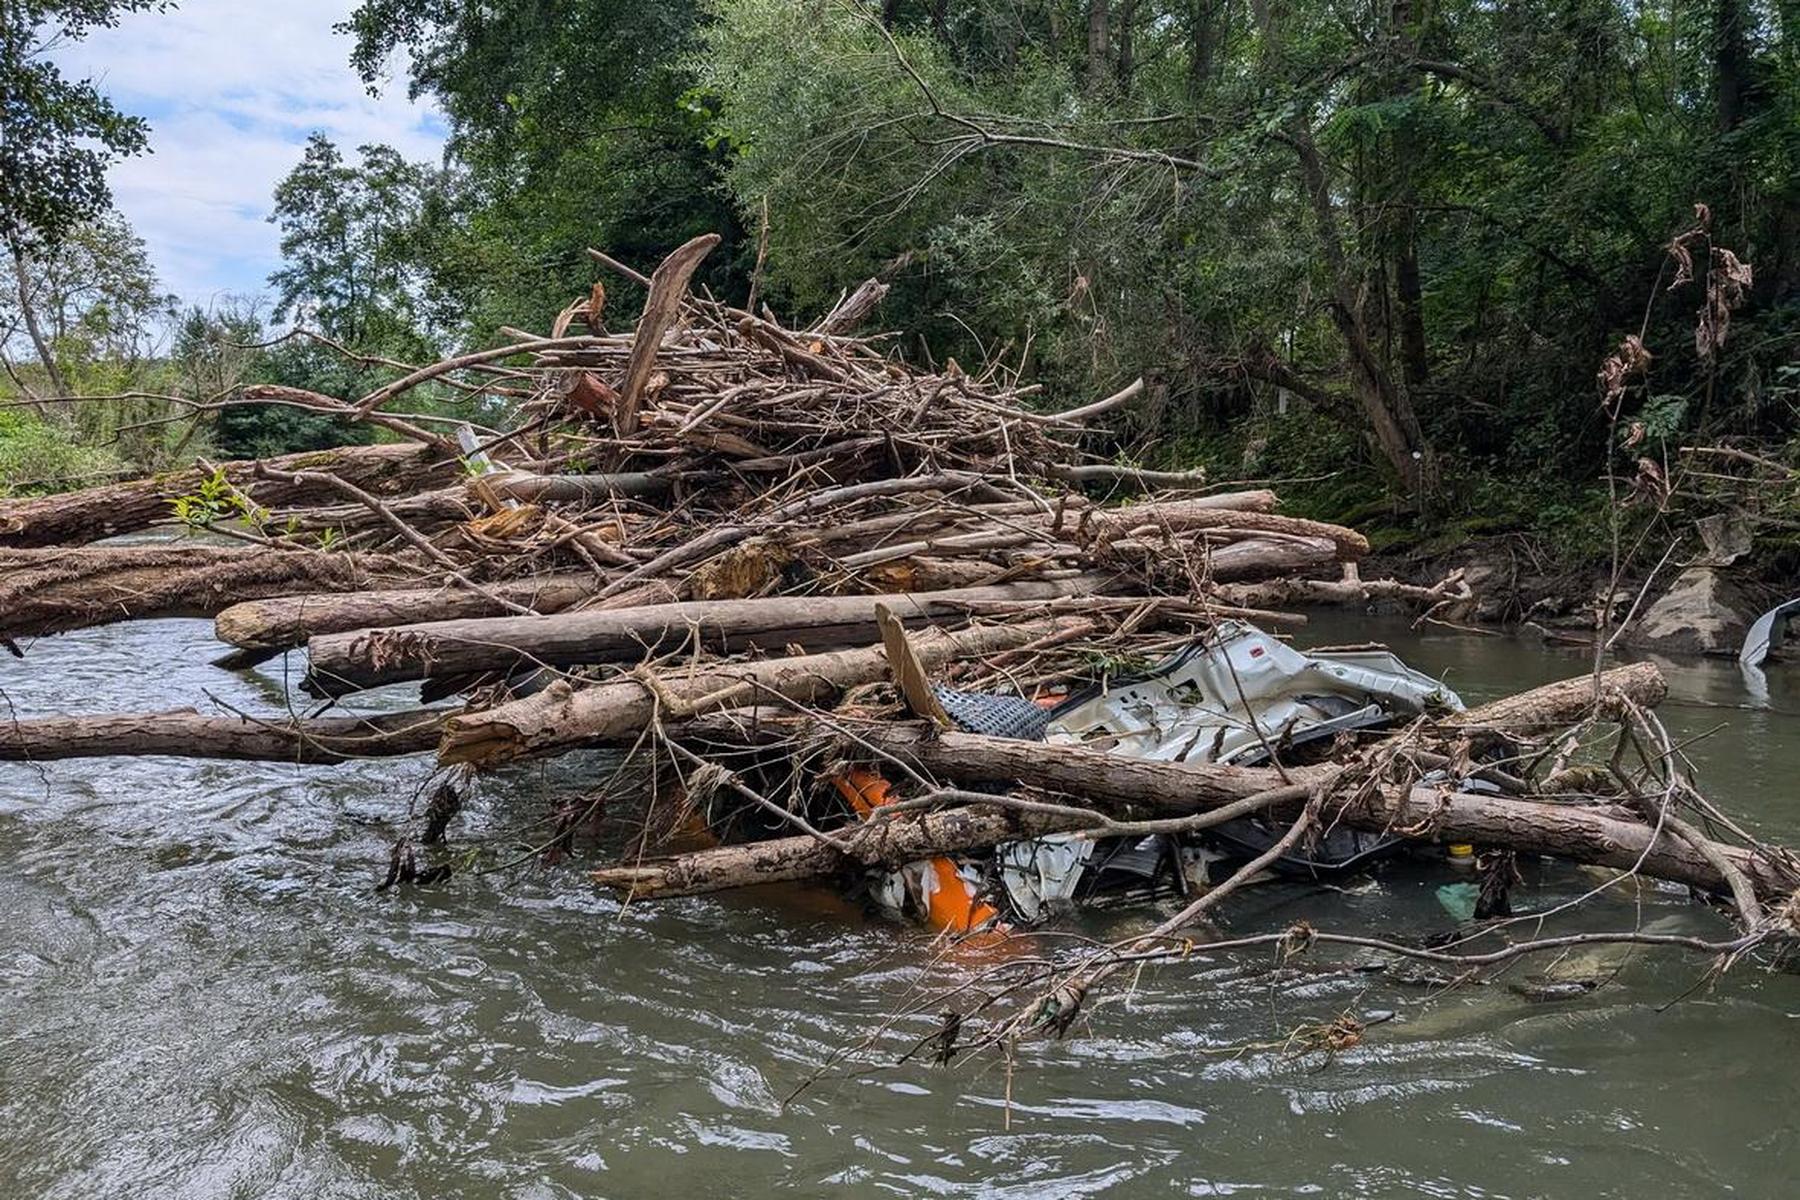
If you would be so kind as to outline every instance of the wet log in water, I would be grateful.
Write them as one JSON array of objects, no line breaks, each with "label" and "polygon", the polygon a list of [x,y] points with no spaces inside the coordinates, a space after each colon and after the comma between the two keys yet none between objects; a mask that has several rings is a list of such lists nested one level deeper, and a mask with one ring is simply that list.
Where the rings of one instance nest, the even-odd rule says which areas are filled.
[{"label": "wet log in water", "polygon": [[[1731,888],[1707,852],[1723,857],[1751,881],[1759,899],[1778,902],[1793,894],[1800,878],[1786,861],[1714,841],[1704,850],[1607,810],[1473,793],[1446,793],[1431,787],[1392,787],[1326,806],[1322,821],[1379,833],[1396,832],[1421,841],[1469,843],[1640,873],[1724,896]],[[889,822],[881,833],[850,842],[848,850],[807,834],[604,868],[589,873],[594,883],[643,899],[691,895],[771,882],[826,878],[850,869],[897,865],[923,857],[983,850],[1001,842],[1079,828],[1083,821],[962,806]],[[1190,764],[1146,763],[1147,771],[1166,790],[1158,806],[1166,811],[1201,812],[1221,806],[1219,787],[1205,777],[1220,768]],[[1283,786],[1276,771],[1263,772],[1269,791]],[[1105,798],[1088,791],[1082,798],[1098,805]],[[1066,747],[1039,748],[1052,757]],[[860,830],[837,831],[848,840]]]},{"label": "wet log in water", "polygon": [[1003,842],[1043,836],[1080,827],[1079,820],[1008,811],[955,807],[914,817],[839,831],[846,840],[854,838],[850,852],[811,836],[782,837],[590,871],[592,882],[635,898],[650,899],[702,894],[771,883],[824,879],[857,869],[892,867],[942,855],[983,850]]},{"label": "wet log in water", "polygon": [[[895,774],[895,760],[923,775],[965,787],[1022,784],[1067,797],[1107,814],[1185,816],[1297,787],[1326,796],[1324,822],[1432,841],[1462,841],[1623,869],[1639,864],[1650,875],[1719,893],[1730,888],[1716,861],[1721,857],[1749,878],[1761,899],[1787,896],[1800,882],[1787,862],[1716,842],[1699,848],[1666,831],[1662,834],[1611,805],[1590,807],[1369,780],[1343,765],[1260,768],[1152,761],[1085,747],[1002,739],[912,725],[865,725],[842,750]],[[599,883],[645,897],[679,895],[783,879],[828,876],[853,866],[886,864],[880,855],[867,859],[809,835],[600,870],[592,876]],[[1451,734],[1480,728],[1525,733],[1563,728],[1595,709],[1595,679],[1585,676],[1553,684],[1444,719]],[[934,853],[980,850],[1007,839],[1005,816],[976,808],[959,824],[935,826],[903,837],[931,845]],[[1600,710],[1618,713],[1627,702],[1647,708],[1663,699],[1667,684],[1651,664],[1636,664],[1606,672],[1599,682]],[[968,830],[977,840],[959,847],[940,836],[947,828]],[[709,725],[711,740],[731,736],[716,720]],[[1058,820],[1057,828],[1078,828],[1081,822]],[[895,824],[919,824],[921,819],[901,817]]]},{"label": "wet log in water", "polygon": [[205,716],[190,710],[97,716],[26,719],[0,723],[0,761],[45,761],[86,757],[166,755],[195,758],[307,763],[335,763],[353,759],[423,753],[435,748],[448,710],[416,710],[378,715],[300,720]]}]

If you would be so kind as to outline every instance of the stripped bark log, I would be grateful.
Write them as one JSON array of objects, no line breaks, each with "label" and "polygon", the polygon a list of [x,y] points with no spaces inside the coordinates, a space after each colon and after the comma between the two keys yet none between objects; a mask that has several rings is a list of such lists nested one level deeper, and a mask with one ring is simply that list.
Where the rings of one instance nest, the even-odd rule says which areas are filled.
[{"label": "stripped bark log", "polygon": [[[1078,827],[1079,821],[1016,812],[954,808],[872,826],[852,843],[856,852],[848,854],[827,842],[805,835],[721,847],[632,864],[623,864],[589,872],[593,883],[644,899],[701,894],[760,884],[827,878],[855,868],[894,867],[944,854],[981,850],[1003,842],[1041,836]],[[860,831],[847,830],[846,838]]]},{"label": "stripped bark log", "polygon": [[1493,701],[1445,719],[1449,725],[1466,729],[1487,728],[1522,737],[1557,732],[1593,713],[1610,722],[1626,719],[1630,707],[1653,708],[1667,698],[1667,680],[1653,663],[1626,664],[1595,675],[1589,673]]},{"label": "stripped bark log", "polygon": [[[1327,538],[1264,537],[1218,545],[1206,544],[1194,550],[1191,561],[1197,570],[1203,562],[1211,582],[1218,583],[1255,580],[1323,567],[1337,561],[1338,548]],[[1177,550],[1161,540],[1122,539],[1108,545],[1104,561],[1127,565],[1141,562],[1150,567],[1182,557]]]},{"label": "stripped bark log", "polygon": [[424,753],[435,748],[447,710],[420,710],[375,715],[293,721],[276,717],[264,722],[238,717],[201,715],[191,710],[16,720],[0,724],[0,761],[46,761],[86,757],[164,755],[192,758],[248,760],[305,763],[336,763],[351,759]]},{"label": "stripped bark log", "polygon": [[[172,501],[195,492],[208,474],[193,469],[45,497],[0,502],[0,547],[30,548],[57,545],[77,545],[173,521]],[[456,462],[417,442],[349,447],[291,455],[269,461],[282,470],[330,471],[376,494],[391,495],[416,488],[435,475],[453,480]],[[220,464],[227,478],[264,507],[289,507],[310,504],[336,495],[322,486],[257,479],[255,460]]]},{"label": "stripped bark log", "polygon": [[773,652],[794,644],[810,651],[869,642],[877,637],[876,608],[884,602],[908,624],[965,621],[969,604],[994,601],[1039,600],[1093,594],[1106,584],[1105,576],[1088,575],[1052,583],[1033,582],[917,594],[700,601],[607,611],[577,612],[543,616],[441,621],[315,637],[309,642],[310,668],[303,685],[313,696],[335,696],[406,680],[547,666],[558,667],[625,661],[635,662],[677,649],[698,648],[714,653],[734,653],[753,647]]},{"label": "stripped bark log", "polygon": [[1260,533],[1277,534],[1306,539],[1327,539],[1334,544],[1340,558],[1351,560],[1366,556],[1370,546],[1362,534],[1346,527],[1301,518],[1220,508],[1208,498],[1193,500],[1153,502],[1096,512],[1084,533],[1101,545],[1127,538],[1150,539],[1187,532],[1212,531],[1253,536]]},{"label": "stripped bark log", "polygon": [[637,430],[639,409],[664,335],[675,319],[690,279],[701,261],[721,240],[718,234],[705,234],[691,240],[675,250],[653,273],[649,281],[649,293],[635,335],[620,391],[615,425],[621,436],[629,436]]},{"label": "stripped bark log", "polygon": [[[470,619],[502,615],[506,610],[483,596],[456,586],[326,594],[280,596],[238,603],[218,613],[214,631],[221,641],[248,650],[277,650],[300,646],[312,637],[386,626],[409,625],[427,621]],[[594,595],[604,582],[590,574],[549,576],[491,585],[489,589],[510,600],[547,614],[562,611]]]},{"label": "stripped bark log", "polygon": [[[808,704],[833,699],[848,687],[884,678],[888,660],[879,646],[679,671],[612,682],[576,690],[561,681],[535,696],[451,719],[438,755],[442,763],[469,762],[487,764],[635,737],[655,719],[678,720],[720,708],[752,705],[771,692]],[[1055,630],[1055,622],[1031,622],[956,631],[926,630],[914,639],[914,647],[927,667],[965,656],[977,656],[1022,645]]]},{"label": "stripped bark log", "polygon": [[[810,331],[816,334],[837,335],[851,332],[864,322],[880,304],[890,290],[890,285],[879,278],[871,278],[862,282],[855,290],[845,297],[822,319]],[[756,307],[753,303],[747,306],[753,311]]]},{"label": "stripped bark log", "polygon": [[[1211,579],[1216,582],[1231,582],[1257,579],[1320,567],[1336,560],[1338,548],[1328,538],[1298,538],[1278,540],[1248,540],[1210,548],[1206,552]],[[1167,547],[1143,546],[1139,551],[1150,554],[1167,554]],[[1118,551],[1121,547],[1116,542],[1111,549]]]},{"label": "stripped bark log", "polygon": [[[666,495],[681,476],[651,472],[627,472],[593,475],[539,475],[519,472],[483,476],[482,482],[501,498],[532,502],[601,504],[615,497],[645,498]],[[691,473],[684,478],[696,483],[707,483],[719,477],[713,474]]]},{"label": "stripped bark log", "polygon": [[[954,731],[937,731],[911,723],[856,727],[857,741],[842,748],[852,759],[877,754],[900,761],[925,777],[970,785],[1020,783],[1109,805],[1132,803],[1166,816],[1197,811],[1237,800],[1284,785],[1281,775],[1271,768],[1250,768],[1205,764],[1174,764],[1111,753],[1087,747],[1015,740]],[[1324,783],[1336,773],[1336,768],[1288,768],[1288,776],[1296,783]],[[1173,775],[1161,768],[1173,765],[1187,773]]]},{"label": "stripped bark log", "polygon": [[1429,586],[1413,585],[1393,580],[1328,580],[1280,578],[1254,583],[1233,584],[1219,588],[1216,594],[1227,603],[1252,607],[1279,607],[1291,605],[1354,605],[1386,601],[1418,607],[1427,607],[1447,600],[1455,601],[1468,598],[1468,587],[1459,580]]},{"label": "stripped bark log", "polygon": [[[1681,839],[1598,809],[1420,787],[1384,789],[1366,797],[1326,805],[1322,820],[1376,832],[1395,832],[1427,842],[1463,842],[1638,873],[1720,895],[1729,895],[1729,882],[1704,852]],[[850,856],[829,843],[807,836],[788,837],[597,870],[589,874],[595,883],[643,898],[668,898],[771,882],[826,878],[854,866],[892,866],[937,855],[977,851],[1001,842],[1081,827],[1079,819],[1035,816],[962,807],[891,822],[890,828],[856,843],[870,850]],[[1766,857],[1744,848],[1711,842],[1707,849],[1737,868],[1764,902],[1781,902],[1793,895],[1800,877],[1780,855]],[[1190,782],[1183,777],[1214,769],[1162,762],[1153,765],[1162,781],[1178,788]],[[1186,813],[1220,806],[1200,802]],[[1279,776],[1265,773],[1278,787]]]},{"label": "stripped bark log", "polygon": [[0,636],[29,637],[127,620],[178,617],[212,617],[232,605],[249,600],[311,592],[353,592],[419,578],[422,569],[406,560],[390,556],[160,544],[143,546],[0,550]]}]

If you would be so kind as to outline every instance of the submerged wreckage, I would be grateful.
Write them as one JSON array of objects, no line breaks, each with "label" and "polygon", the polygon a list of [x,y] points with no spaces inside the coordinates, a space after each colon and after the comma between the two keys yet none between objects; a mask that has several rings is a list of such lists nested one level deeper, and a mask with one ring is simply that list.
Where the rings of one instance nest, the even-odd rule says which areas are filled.
[{"label": "submerged wreckage", "polygon": [[[1123,965],[1192,950],[1197,921],[1265,869],[1314,876],[1357,869],[1410,845],[1470,845],[1482,854],[1482,918],[1505,913],[1514,854],[1548,855],[1670,881],[1727,904],[1739,930],[1718,942],[1627,932],[1616,936],[1736,957],[1793,931],[1800,860],[1749,835],[1690,785],[1677,747],[1652,714],[1665,686],[1646,663],[1595,672],[1475,709],[1379,648],[1296,651],[1279,636],[1305,623],[1295,606],[1381,602],[1451,619],[1471,602],[1459,576],[1427,588],[1357,576],[1368,543],[1351,528],[1279,514],[1273,492],[1121,464],[1101,419],[1131,404],[1142,383],[1073,410],[1040,412],[999,372],[913,371],[858,329],[882,295],[871,282],[807,330],[688,292],[688,278],[716,238],[686,245],[649,277],[595,254],[648,293],[634,333],[608,331],[603,287],[569,306],[553,330],[408,371],[357,400],[255,386],[241,402],[291,405],[400,439],[316,454],[221,464],[49,498],[0,502],[0,639],[27,657],[32,638],[112,621],[166,617],[213,618],[232,670],[305,649],[304,691],[323,703],[306,718],[192,710],[79,717],[21,714],[0,729],[0,759],[156,754],[323,763],[385,755],[436,756],[429,809],[393,854],[393,881],[442,879],[449,865],[418,869],[453,827],[459,792],[479,770],[585,748],[609,748],[646,787],[635,810],[622,782],[554,801],[549,851],[567,850],[598,818],[637,812],[638,834],[618,861],[589,870],[594,883],[640,901],[781,881],[844,880],[959,935],[1026,927],[1090,897],[1176,897],[1177,909],[1148,934],[1050,962],[992,1036],[1066,1027],[1087,989]],[[453,432],[396,404],[428,383],[486,396],[509,414],[508,426]],[[1557,943],[1516,941],[1505,922],[1475,929],[1465,952],[1390,948],[1478,968]],[[215,534],[204,544],[96,544],[174,520]],[[357,693],[416,684],[418,708],[358,713]],[[715,843],[677,851],[671,835],[699,825]],[[1285,930],[1286,950],[1348,935]]]},{"label": "submerged wreckage", "polygon": [[[937,689],[931,693],[952,727],[972,733],[1057,745],[1081,746],[1159,762],[1262,766],[1323,761],[1353,745],[1355,735],[1435,712],[1462,711],[1456,695],[1378,646],[1299,652],[1247,623],[1228,621],[1148,670],[1038,699]],[[1282,834],[1263,814],[1251,814],[1196,831],[1101,837],[1068,833],[999,844],[987,858],[932,859],[873,874],[869,893],[885,911],[916,913],[941,928],[962,933],[993,924],[1030,925],[1074,901],[1197,895],[1224,876],[1217,873],[1267,853]],[[1339,828],[1286,850],[1270,862],[1272,871],[1318,879],[1361,868],[1409,844],[1398,834]],[[834,782],[864,816],[893,793],[880,775],[865,768],[841,774]]]}]

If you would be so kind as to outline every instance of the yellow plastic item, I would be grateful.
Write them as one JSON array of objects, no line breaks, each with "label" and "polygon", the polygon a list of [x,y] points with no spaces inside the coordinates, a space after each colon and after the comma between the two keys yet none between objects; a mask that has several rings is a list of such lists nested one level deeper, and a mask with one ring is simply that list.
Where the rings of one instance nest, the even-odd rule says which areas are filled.
[{"label": "yellow plastic item", "polygon": [[[935,930],[963,933],[998,922],[999,912],[976,897],[951,860],[941,856],[928,860],[933,882],[928,901],[927,922]],[[834,785],[861,817],[866,819],[877,809],[898,799],[888,782],[877,773],[863,768],[853,768],[833,779]]]},{"label": "yellow plastic item", "polygon": [[1472,860],[1474,856],[1474,845],[1466,843],[1453,843],[1447,846],[1448,857],[1453,860]]}]

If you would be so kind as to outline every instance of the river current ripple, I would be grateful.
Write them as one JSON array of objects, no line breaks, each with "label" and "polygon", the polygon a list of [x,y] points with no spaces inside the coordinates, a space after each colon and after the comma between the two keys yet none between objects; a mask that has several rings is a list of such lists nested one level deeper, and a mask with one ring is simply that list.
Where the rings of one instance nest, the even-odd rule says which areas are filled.
[{"label": "river current ripple", "polygon": [[[377,894],[372,890],[426,770],[418,761],[326,768],[114,758],[0,770],[0,1197],[507,1197],[828,1195],[1069,1196],[1787,1196],[1800,1155],[1796,1072],[1800,977],[1745,970],[1694,991],[1704,964],[1671,956],[1606,950],[1555,968],[1609,981],[1580,1000],[1531,1003],[1502,982],[1445,993],[1341,969],[1348,957],[1317,951],[1302,965],[1208,956],[1144,974],[1061,1042],[1022,1047],[1010,1075],[997,1058],[946,1070],[921,1063],[819,1082],[789,1104],[782,1099],[834,1050],[865,1039],[906,991],[978,966],[944,961],[924,933],[873,920],[824,893],[721,897],[625,909],[586,886],[578,861]],[[0,718],[226,704],[271,716],[283,712],[283,663],[235,676],[206,665],[219,651],[205,622],[120,625],[37,642],[24,660],[0,659]],[[1713,797],[1773,835],[1800,841],[1800,694],[1774,674],[1772,708],[1751,708],[1728,667],[1672,666],[1671,725],[1692,733],[1731,723],[1693,748]],[[1418,937],[1449,924],[1435,894],[1452,869],[1423,861],[1330,892],[1271,884],[1231,902],[1221,920],[1231,932],[1277,930],[1292,921]],[[1581,671],[1580,662],[1525,643],[1418,635],[1390,625],[1373,631],[1474,700]],[[602,770],[593,759],[498,775],[451,829],[464,841],[519,827]],[[1720,921],[1664,889],[1633,889],[1595,903],[1577,927],[1722,932]],[[1382,1009],[1397,1015],[1330,1062],[1280,1048],[1294,1025]],[[1581,871],[1534,867],[1515,902],[1544,907],[1592,885]],[[1154,919],[1144,911],[1082,918],[1087,932],[1117,935]],[[1369,624],[1337,618],[1307,636],[1314,643],[1368,638]],[[897,1027],[895,1045],[919,1038],[930,1021]]]}]

